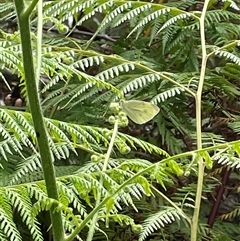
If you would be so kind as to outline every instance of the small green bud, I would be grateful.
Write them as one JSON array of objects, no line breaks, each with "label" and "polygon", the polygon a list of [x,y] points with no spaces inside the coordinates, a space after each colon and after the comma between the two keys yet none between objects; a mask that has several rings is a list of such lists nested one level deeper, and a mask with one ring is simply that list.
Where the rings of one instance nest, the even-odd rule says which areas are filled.
[{"label": "small green bud", "polygon": [[119,121],[122,122],[128,122],[128,120],[127,116],[120,116]]},{"label": "small green bud", "polygon": [[124,155],[129,154],[131,150],[131,148],[130,147],[126,145],[127,146],[121,146],[119,149],[120,153]]},{"label": "small green bud", "polygon": [[6,39],[10,41],[13,41],[15,38],[16,37],[15,34],[7,34]]},{"label": "small green bud", "polygon": [[127,117],[125,116],[121,116],[123,117],[120,117],[119,121],[119,125],[120,127],[124,127],[128,126],[129,122]]},{"label": "small green bud", "polygon": [[190,171],[188,170],[187,169],[184,173],[184,176],[188,177],[190,175]]},{"label": "small green bud", "polygon": [[133,224],[132,227],[132,231],[135,233],[140,233],[142,229],[142,225],[140,224]]},{"label": "small green bud", "polygon": [[120,105],[119,104],[119,103],[114,102],[110,104],[109,109],[114,113],[118,113],[121,109]]},{"label": "small green bud", "polygon": [[114,124],[116,120],[114,116],[112,115],[108,118],[108,122],[111,124]]},{"label": "small green bud", "polygon": [[68,58],[64,58],[63,61],[65,64],[69,65],[74,63],[74,59],[71,57],[66,57]]},{"label": "small green bud", "polygon": [[121,119],[121,117],[126,117],[127,116],[125,112],[121,111],[120,111],[118,115]]},{"label": "small green bud", "polygon": [[91,157],[91,161],[94,162],[98,162],[100,159],[101,158],[97,155],[93,154]]},{"label": "small green bud", "polygon": [[69,30],[69,28],[65,25],[61,24],[60,23],[57,27],[59,33],[62,34],[66,34]]},{"label": "small green bud", "polygon": [[150,174],[150,179],[153,180],[155,179],[155,175],[154,174]]}]

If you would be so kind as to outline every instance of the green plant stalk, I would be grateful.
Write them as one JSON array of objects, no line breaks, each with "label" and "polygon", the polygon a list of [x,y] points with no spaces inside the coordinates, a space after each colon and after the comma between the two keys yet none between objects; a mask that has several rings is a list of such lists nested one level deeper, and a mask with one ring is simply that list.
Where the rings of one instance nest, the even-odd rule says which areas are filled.
[{"label": "green plant stalk", "polygon": [[[88,216],[84,219],[82,223],[78,225],[72,233],[63,240],[68,241],[72,241],[76,236],[88,223],[92,218],[92,220],[91,227],[90,227],[87,239],[87,241],[92,240],[93,235],[98,216],[98,213],[99,211],[107,202],[112,197],[129,183],[129,180],[123,184],[115,191],[109,196],[105,198],[101,201],[101,195],[98,195],[98,198],[96,202],[96,206]],[[118,131],[118,120],[116,120],[114,126],[113,132],[106,156],[105,157],[104,163],[102,171],[106,171],[108,162],[109,161],[111,152],[113,148],[115,139]],[[101,181],[102,183],[102,178]]]},{"label": "green plant stalk", "polygon": [[[29,100],[29,104],[31,112],[36,135],[39,148],[42,165],[47,191],[49,197],[54,199],[59,200],[55,176],[55,174],[52,157],[48,141],[47,133],[45,127],[39,99],[37,84],[35,77],[32,50],[30,30],[30,22],[29,20],[31,12],[37,4],[38,0],[33,0],[27,9],[23,0],[14,0],[15,2],[16,9],[19,23],[21,39],[22,47],[23,61],[27,94]],[[61,212],[54,212],[54,208],[50,210],[51,222],[52,220],[53,237],[55,241],[60,241],[64,240],[64,232],[62,220]]]},{"label": "green plant stalk", "polygon": [[214,56],[216,52],[222,50],[235,46],[237,46],[239,44],[239,40],[235,40],[231,42],[221,47],[220,47],[217,49],[211,52],[207,55],[208,58],[212,56],[213,54]]},{"label": "green plant stalk", "polygon": [[[114,125],[113,133],[110,141],[107,153],[105,157],[104,163],[103,165],[102,172],[105,172],[107,169],[107,167],[110,157],[114,144],[114,142],[116,138],[118,130],[118,119],[116,118]],[[88,234],[87,241],[92,241],[93,235],[94,235],[95,227],[97,222],[98,216],[98,211],[93,217],[90,228]],[[101,193],[99,192],[96,202],[95,206],[98,207],[101,201]],[[100,183],[103,184],[103,179],[101,175]]]},{"label": "green plant stalk", "polygon": [[139,63],[128,61],[129,63],[133,63],[134,65],[151,73],[153,73],[160,76],[160,77],[165,79],[177,86],[183,89],[187,92],[194,97],[196,95],[193,91],[181,84],[164,74],[164,72],[159,72],[152,69]]},{"label": "green plant stalk", "polygon": [[[200,19],[200,33],[201,41],[202,55],[202,59],[200,77],[198,88],[195,99],[196,99],[196,121],[197,143],[197,149],[200,150],[202,149],[202,128],[201,107],[202,93],[205,75],[206,69],[207,59],[208,55],[207,57],[205,38],[205,17],[207,10],[209,0],[205,0]],[[201,157],[199,158],[198,167],[198,178],[196,195],[194,212],[193,215],[191,229],[191,241],[197,241],[199,216],[201,201],[203,185],[203,181],[205,164],[203,158]]]},{"label": "green plant stalk", "polygon": [[42,52],[41,53],[42,47],[42,35],[43,17],[43,5],[42,0],[38,1],[38,15],[37,32],[37,48],[36,53],[37,59],[36,72],[35,79],[37,83],[37,87],[39,87],[40,76],[41,72],[41,68]]},{"label": "green plant stalk", "polygon": [[172,200],[165,195],[152,185],[151,184],[151,188],[160,196],[173,206],[186,220],[189,224],[190,226],[191,224],[191,220],[183,210],[183,209],[178,207]]}]

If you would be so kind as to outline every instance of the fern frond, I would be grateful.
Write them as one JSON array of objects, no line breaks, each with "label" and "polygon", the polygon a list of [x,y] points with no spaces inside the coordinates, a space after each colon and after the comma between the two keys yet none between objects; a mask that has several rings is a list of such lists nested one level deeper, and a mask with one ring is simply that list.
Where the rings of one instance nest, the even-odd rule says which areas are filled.
[{"label": "fern frond", "polygon": [[[48,128],[50,136],[54,138],[59,144],[61,139],[61,145],[65,145],[66,144],[71,151],[75,152],[75,148],[67,136],[61,129],[61,128],[56,125],[60,122],[57,122],[53,123],[53,120],[49,121],[46,118],[45,124],[46,122],[46,127]],[[65,158],[69,156],[68,155],[66,156],[62,151],[62,158],[67,159]],[[70,129],[71,128],[67,129],[70,130]],[[62,126],[64,126],[63,124]]]},{"label": "fern frond", "polygon": [[193,6],[198,2],[195,0],[187,0],[183,2],[179,1],[181,2],[171,2],[167,3],[168,6],[172,6],[182,10],[188,10],[189,7]]},{"label": "fern frond", "polygon": [[[150,153],[155,152],[157,154],[163,155],[167,157],[170,155],[167,152],[160,148],[156,147],[156,146],[139,139],[126,134],[118,133],[118,137],[122,138],[121,139],[126,141],[132,148],[136,149],[136,145],[141,148],[145,151]],[[117,143],[117,140],[116,141]]]},{"label": "fern frond", "polygon": [[232,156],[230,153],[230,155],[226,154],[222,154],[220,155],[216,154],[214,157],[214,160],[218,161],[216,162],[222,165],[226,165],[234,169],[239,169],[240,167],[240,158]]},{"label": "fern frond", "polygon": [[[26,120],[24,120],[23,116],[19,115],[15,115],[16,113],[17,112],[7,111],[3,109],[0,112],[0,116],[5,123],[5,128],[11,133],[13,129],[15,133],[18,133],[18,135],[15,135],[16,139],[20,141],[25,146],[31,148],[34,152],[35,150],[35,149],[27,134],[25,132],[23,128],[27,128],[27,131],[33,134],[33,127],[28,124]],[[18,124],[18,121],[22,122],[21,123],[21,125]]]},{"label": "fern frond", "polygon": [[137,7],[132,10],[128,11],[127,13],[123,15],[121,19],[117,22],[114,23],[114,25],[115,27],[119,25],[128,20],[130,20],[139,15],[140,13],[148,11],[148,9],[150,9],[152,5],[149,3],[145,3],[144,5]]},{"label": "fern frond", "polygon": [[228,5],[235,10],[239,11],[240,9],[234,1],[230,0],[220,0],[223,2],[228,4],[226,5]]},{"label": "fern frond", "polygon": [[99,65],[104,62],[104,57],[101,55],[97,56],[96,54],[96,56],[92,56],[85,58],[82,59],[73,63],[73,67],[77,68],[81,68],[84,71],[89,67],[93,66],[95,62],[98,66]]},{"label": "fern frond", "polygon": [[133,29],[128,35],[129,36],[133,34],[131,33],[133,33],[139,29],[143,27],[155,19],[159,18],[159,16],[164,15],[170,12],[171,10],[172,9],[167,7],[159,10],[154,11],[153,13],[149,14],[140,21]]},{"label": "fern frond", "polygon": [[111,78],[115,78],[114,77],[119,75],[119,73],[124,72],[128,72],[130,70],[134,70],[135,68],[134,64],[130,63],[123,63],[125,64],[121,64],[110,68],[106,70],[99,73],[96,77],[97,77],[102,80],[107,80]]},{"label": "fern frond", "polygon": [[[195,202],[194,198],[195,196],[195,191],[196,185],[194,184],[190,184],[188,185],[178,189],[173,198],[174,201],[179,203],[182,205],[180,206],[185,206],[189,208],[189,207],[194,208]],[[192,167],[193,169],[193,164]]]},{"label": "fern frond", "polygon": [[238,65],[240,65],[240,58],[234,54],[226,51],[221,50],[217,50],[215,53],[217,56],[222,57],[223,57],[230,60]]},{"label": "fern frond", "polygon": [[[146,74],[148,75],[143,75],[139,77],[129,81],[129,79],[117,86],[121,91],[124,95],[130,92],[135,90],[136,89],[142,88],[142,87],[147,85],[148,83],[152,83],[156,81],[160,80],[160,79],[159,75],[151,74]],[[125,86],[121,88],[120,85]]]},{"label": "fern frond", "polygon": [[158,103],[163,102],[167,99],[173,97],[178,94],[179,94],[184,91],[184,89],[177,87],[173,87],[175,88],[172,88],[159,94],[154,97],[153,102],[154,102]]},{"label": "fern frond", "polygon": [[34,240],[37,241],[42,241],[43,239],[41,231],[39,226],[37,225],[39,224],[35,218],[32,221],[31,216],[32,203],[24,186],[23,188],[13,189],[8,189],[7,192],[8,198],[10,201],[12,206],[16,206],[19,214],[20,214],[22,220],[26,225],[28,228],[29,232]]},{"label": "fern frond", "polygon": [[[91,9],[88,13],[87,10],[85,16],[82,16],[84,17],[80,19],[77,23],[77,25],[80,25],[85,21],[89,19],[97,13],[103,13],[108,12],[110,7],[114,4],[114,1],[113,0],[109,0],[111,1],[107,1],[99,4],[94,8],[91,8]],[[104,27],[103,25],[102,28]]]},{"label": "fern frond", "polygon": [[55,1],[54,4],[50,3],[46,3],[45,12],[46,15],[49,16],[57,17],[58,15],[62,17],[63,19],[67,19],[70,16],[72,16],[76,14],[77,12],[77,14],[83,10],[83,9],[88,8],[93,5],[94,5],[95,0],[85,1],[80,4],[78,0],[70,1],[72,0],[68,0],[66,1]]},{"label": "fern frond", "polygon": [[217,46],[222,46],[226,45],[233,39],[239,39],[239,34],[240,26],[232,23],[220,22],[222,23],[216,23],[215,26],[215,30],[216,30],[215,34],[212,35],[212,38]]},{"label": "fern frond", "polygon": [[[58,187],[59,191],[59,198],[60,202],[66,206],[69,206],[69,204],[72,204],[74,209],[76,209],[79,214],[83,217],[86,217],[87,215],[86,209],[77,196],[78,191],[75,189],[72,183],[63,183],[64,179],[61,179],[61,182],[57,182]],[[71,186],[71,188],[68,187]]]},{"label": "fern frond", "polygon": [[1,220],[0,228],[2,235],[8,239],[12,240],[21,241],[21,236],[17,228],[15,223],[12,221],[13,217],[12,208],[10,204],[10,201],[6,196],[5,190],[1,190],[0,193],[0,205],[1,203],[0,212],[0,222]]},{"label": "fern frond", "polygon": [[142,226],[142,230],[139,237],[139,241],[144,241],[150,234],[154,232],[154,230],[157,230],[164,227],[169,224],[175,221],[175,220],[179,220],[182,218],[184,218],[180,212],[173,208],[167,207],[169,208],[162,208],[165,210],[162,210],[151,216],[145,220]]},{"label": "fern frond", "polygon": [[107,26],[112,25],[114,26],[116,22],[120,21],[118,19],[122,17],[122,13],[127,10],[132,8],[132,2],[128,1],[125,3],[118,3],[118,6],[107,14],[102,22],[99,27],[99,30],[102,30],[106,28]]},{"label": "fern frond", "polygon": [[57,212],[62,212],[66,215],[66,219],[70,221],[71,219],[71,223],[74,225],[78,225],[80,222],[79,215],[78,217],[73,214],[72,209],[64,205],[58,201],[54,199],[48,198],[44,199],[46,200],[38,200],[34,205],[32,209],[31,217],[29,217],[33,219],[42,211],[48,211],[51,209],[55,210]]},{"label": "fern frond", "polygon": [[[181,43],[185,41],[192,33],[187,29],[184,29],[180,31],[175,31],[173,27],[170,27],[166,29],[169,36],[171,36],[171,40],[169,43],[169,37],[165,39],[165,31],[164,34],[163,39],[165,40],[164,43],[165,44],[164,47],[167,43],[166,51],[164,52],[171,52],[177,46]],[[176,34],[173,33],[177,32],[176,33]]]},{"label": "fern frond", "polygon": [[16,16],[16,12],[14,11],[15,7],[14,9],[14,4],[11,2],[3,2],[5,3],[0,3],[0,9],[1,17],[1,21],[5,21],[12,18]]},{"label": "fern frond", "polygon": [[[17,163],[16,168],[14,172],[14,175],[11,176],[10,181],[9,179],[10,184],[14,184],[18,183],[23,182],[27,175],[28,178],[30,173],[31,173],[31,178],[27,179],[27,181],[33,181],[41,179],[42,177],[44,177],[37,172],[34,171],[39,171],[41,168],[42,167],[39,156],[40,155],[36,154],[25,158],[22,162],[22,160]],[[35,172],[35,178],[33,174],[33,173]]]},{"label": "fern frond", "polygon": [[[208,147],[214,145],[224,143],[226,142],[224,138],[220,135],[218,135],[208,132],[203,132],[202,140],[203,144],[204,147]],[[190,133],[192,134],[190,135],[194,145],[196,145],[196,143],[197,137],[195,131],[194,133]]]},{"label": "fern frond", "polygon": [[[215,10],[211,10],[206,12],[206,15],[205,19],[206,23],[206,27],[208,28],[214,25],[212,24],[214,23],[218,23],[224,21],[222,20],[239,19],[239,14],[238,14],[225,10],[221,9],[217,9]],[[186,25],[185,28],[192,30],[199,30],[200,26],[198,21],[195,22],[190,24],[191,25]]]},{"label": "fern frond", "polygon": [[[240,207],[235,207],[233,211],[229,212],[230,213],[223,214],[218,218],[221,220],[230,220],[232,219],[240,216]],[[236,204],[238,204],[237,202]]]},{"label": "fern frond", "polygon": [[219,237],[223,236],[223,239],[221,241],[227,240],[225,241],[231,241],[235,239],[236,238],[236,234],[238,234],[238,228],[234,222],[224,222],[217,220],[214,224],[213,237],[217,237],[216,238],[212,240],[217,241],[219,240],[217,239],[219,236],[218,234],[222,235]]},{"label": "fern frond", "polygon": [[222,20],[235,19],[240,19],[240,18],[239,14],[229,11],[221,9],[215,9],[217,10],[212,10],[207,12],[206,14],[206,18],[205,20],[207,25],[210,26],[215,22],[221,22]]},{"label": "fern frond", "polygon": [[18,56],[15,55],[18,55],[11,50],[0,47],[0,61],[10,68],[20,73],[23,73],[23,65],[21,61]]},{"label": "fern frond", "polygon": [[11,147],[12,149],[12,150],[20,154],[22,149],[19,139],[20,138],[16,138],[11,135],[5,128],[1,123],[0,125],[0,130],[1,136],[7,141],[0,147],[2,147],[1,150],[4,156],[6,157],[6,153],[12,153],[10,149]]},{"label": "fern frond", "polygon": [[0,208],[0,219],[1,223],[0,228],[2,232],[3,233],[4,233],[7,238],[11,240],[22,241],[19,231],[18,231],[16,226],[9,217],[6,213],[4,209]]},{"label": "fern frond", "polygon": [[166,22],[165,22],[158,32],[159,33],[163,30],[169,26],[173,25],[175,23],[180,20],[185,19],[192,17],[192,14],[190,13],[186,13],[188,12],[180,14],[179,14],[176,16],[170,19]]}]

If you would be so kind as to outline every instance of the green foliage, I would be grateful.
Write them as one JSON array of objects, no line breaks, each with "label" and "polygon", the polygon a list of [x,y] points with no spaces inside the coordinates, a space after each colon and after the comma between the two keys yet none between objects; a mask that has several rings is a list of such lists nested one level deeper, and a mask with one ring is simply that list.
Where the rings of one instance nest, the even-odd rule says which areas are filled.
[{"label": "green foliage", "polygon": [[[203,114],[203,146],[208,149],[197,153],[193,152],[196,146],[195,117],[195,107],[194,98],[200,77],[201,53],[199,31],[199,20],[202,4],[195,0],[181,1],[165,1],[161,4],[147,1],[122,1],[94,0],[88,1],[57,0],[44,2],[44,29],[50,30],[43,33],[41,81],[39,88],[51,152],[54,159],[60,197],[60,202],[47,198],[36,139],[31,116],[28,111],[18,111],[5,108],[0,108],[0,144],[1,184],[0,193],[1,211],[0,240],[24,240],[27,235],[33,240],[45,240],[41,231],[44,225],[48,225],[41,211],[48,211],[52,208],[63,213],[65,230],[70,233],[77,225],[81,225],[94,208],[98,194],[109,199],[99,212],[99,219],[96,228],[96,239],[103,240],[107,236],[113,240],[130,238],[133,232],[127,229],[126,236],[120,237],[124,230],[122,225],[133,230],[141,228],[138,224],[142,224],[139,240],[144,240],[149,236],[159,240],[171,240],[182,235],[188,240],[190,231],[186,221],[192,214],[196,189],[198,160],[202,156],[208,169],[214,168],[212,173],[206,173],[204,188],[204,197],[211,194],[218,184],[213,173],[226,166],[234,171],[239,169],[239,143],[229,144],[239,133],[238,108],[232,103],[237,102],[240,94],[238,81],[240,72],[239,37],[239,27],[240,15],[237,1],[210,1],[205,21],[205,28],[208,59],[202,100]],[[147,100],[157,104],[161,110],[159,114],[153,121],[142,128],[131,123],[128,127],[120,130],[115,141],[113,150],[106,172],[102,172],[103,159],[99,158],[97,162],[90,161],[92,155],[100,156],[106,153],[113,130],[107,121],[109,104],[122,98]],[[6,68],[17,74],[21,80],[22,94],[27,100],[19,31],[11,33],[2,28],[0,32],[0,68],[3,72]],[[73,16],[77,23],[75,27],[82,25],[98,15],[102,15],[96,33],[110,36],[116,30],[119,38],[107,42],[113,54],[104,54],[101,41],[87,40],[56,34],[57,30],[65,28],[68,17]],[[200,229],[201,236],[208,240],[234,240],[235,226],[219,220],[213,229]],[[0,2],[1,22],[16,16],[13,3]],[[36,50],[36,9],[31,17],[33,46]],[[224,219],[233,219],[239,217],[239,207],[224,215]],[[213,120],[220,117],[232,119],[225,125],[214,126]],[[141,201],[145,198],[152,198],[153,192],[156,198],[149,203],[147,211]],[[129,146],[132,151],[124,158],[121,150],[123,146]],[[201,210],[200,224],[206,224],[205,213]],[[132,217],[137,209],[141,213],[140,221]],[[219,231],[225,224],[231,226],[225,233]],[[153,191],[156,184],[163,196]],[[179,178],[187,179],[187,183],[180,183]],[[168,195],[176,206],[169,204]],[[160,207],[153,206],[154,202],[160,202]],[[115,236],[114,228],[118,230],[119,237]],[[132,135],[134,129],[141,133]],[[80,233],[79,238],[85,239],[84,234]],[[172,186],[177,187],[169,195]],[[203,198],[203,208],[207,200]],[[161,233],[155,233],[159,228]],[[99,181],[101,176],[103,183]]]},{"label": "green foliage", "polygon": [[178,211],[173,208],[166,208],[166,210],[165,211],[163,206],[163,210],[153,215],[147,219],[146,219],[144,224],[143,225],[143,229],[141,234],[140,235],[139,239],[140,241],[145,240],[147,236],[153,232],[153,230],[157,230],[160,228],[166,227],[164,226],[173,222],[177,219],[180,220],[181,216],[181,214],[177,212]]}]

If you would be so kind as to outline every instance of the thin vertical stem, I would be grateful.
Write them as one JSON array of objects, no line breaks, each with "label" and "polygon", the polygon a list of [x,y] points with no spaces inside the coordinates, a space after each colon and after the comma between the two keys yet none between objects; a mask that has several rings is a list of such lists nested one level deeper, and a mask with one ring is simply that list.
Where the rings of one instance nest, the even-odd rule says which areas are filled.
[{"label": "thin vertical stem", "polygon": [[[23,0],[15,0],[15,4],[17,13],[20,30],[23,59],[23,61],[26,87],[28,99],[35,131],[41,159],[43,172],[47,190],[48,197],[59,200],[57,187],[54,168],[53,163],[52,156],[49,145],[47,132],[44,123],[44,119],[42,113],[38,91],[37,81],[35,75],[33,58],[32,51],[32,47],[30,31],[30,22],[29,20],[31,12],[37,4],[37,0],[32,1],[30,7],[26,8]],[[64,232],[61,212],[57,212],[54,210],[55,206],[53,206],[50,212],[53,233],[53,237],[55,241],[60,241],[64,240]]]},{"label": "thin vertical stem", "polygon": [[[202,106],[201,105],[202,93],[205,75],[206,69],[207,60],[207,56],[205,38],[205,17],[207,10],[209,0],[205,0],[200,20],[200,35],[201,39],[202,55],[202,59],[200,77],[198,88],[196,95],[196,121],[197,143],[197,148],[198,150],[202,149],[202,125],[201,110]],[[196,195],[194,212],[192,220],[191,231],[191,241],[195,241],[197,240],[198,228],[199,216],[201,201],[203,185],[204,170],[205,166],[204,162],[202,157],[199,158],[198,167],[198,179]]]},{"label": "thin vertical stem", "polygon": [[37,58],[36,73],[36,78],[37,85],[39,88],[39,83],[41,71],[42,49],[42,35],[43,17],[43,5],[42,0],[40,0],[38,3],[38,18],[37,35],[37,47],[36,54]]},{"label": "thin vertical stem", "polygon": [[[106,155],[105,158],[102,170],[102,172],[105,172],[107,169],[107,167],[110,157],[114,144],[114,142],[116,138],[118,130],[118,119],[116,119],[114,126],[113,132],[110,143],[109,144],[108,150]],[[87,241],[91,241],[93,237],[98,217],[98,211],[93,217],[92,221],[88,234]],[[101,192],[99,191],[95,206],[98,207],[101,202]],[[100,183],[103,184],[103,179],[101,176]]]}]

